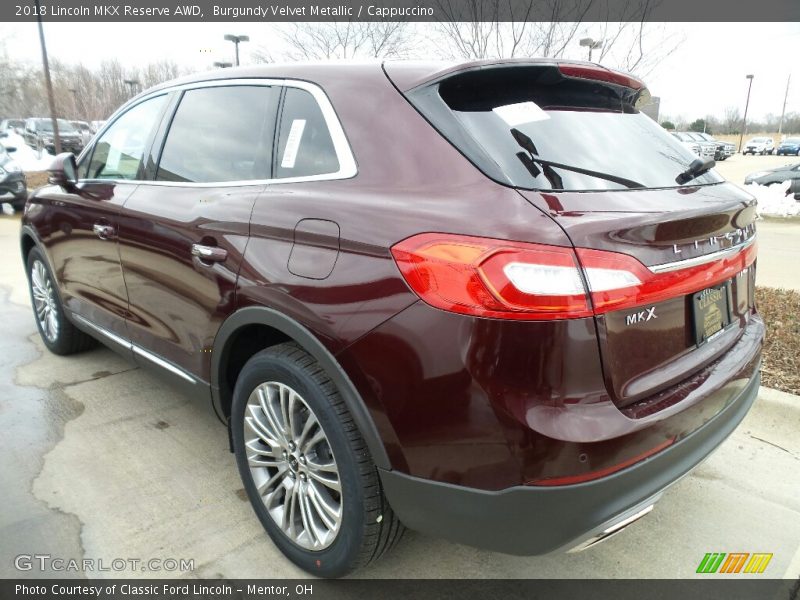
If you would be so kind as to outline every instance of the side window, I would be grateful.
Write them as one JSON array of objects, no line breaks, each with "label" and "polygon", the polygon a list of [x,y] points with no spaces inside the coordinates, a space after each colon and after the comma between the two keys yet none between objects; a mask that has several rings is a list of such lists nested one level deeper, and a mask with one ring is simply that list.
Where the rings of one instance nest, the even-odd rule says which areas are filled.
[{"label": "side window", "polygon": [[320,175],[338,172],[340,167],[331,135],[318,103],[311,93],[302,89],[287,87],[280,119],[276,164],[276,178],[284,178]]},{"label": "side window", "polygon": [[119,179],[130,180],[137,179],[143,155],[159,116],[167,100],[167,94],[143,102],[133,107],[117,119],[95,144],[86,177],[90,179]]},{"label": "side window", "polygon": [[161,156],[156,178],[161,181],[205,183],[270,179],[270,175],[277,91],[273,88],[265,86],[228,86],[204,88],[186,91],[171,124]]}]

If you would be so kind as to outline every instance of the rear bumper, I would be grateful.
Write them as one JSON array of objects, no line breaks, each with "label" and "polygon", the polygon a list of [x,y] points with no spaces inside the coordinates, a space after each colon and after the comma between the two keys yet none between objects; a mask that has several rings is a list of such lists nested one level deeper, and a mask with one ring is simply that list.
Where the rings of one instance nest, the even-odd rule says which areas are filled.
[{"label": "rear bumper", "polygon": [[666,488],[687,474],[721,444],[743,419],[756,398],[760,383],[760,374],[756,372],[739,394],[721,411],[703,426],[654,456],[616,473],[594,481],[559,487],[518,486],[498,491],[487,491],[418,478],[395,471],[380,471],[384,490],[393,509],[403,523],[411,529],[465,544],[517,555],[535,555],[570,549],[637,515],[657,500]]}]

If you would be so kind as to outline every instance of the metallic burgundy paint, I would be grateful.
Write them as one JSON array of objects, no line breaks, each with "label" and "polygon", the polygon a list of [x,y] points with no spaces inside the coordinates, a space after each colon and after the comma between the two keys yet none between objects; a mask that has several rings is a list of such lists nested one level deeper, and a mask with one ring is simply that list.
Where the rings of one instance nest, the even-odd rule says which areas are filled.
[{"label": "metallic burgundy paint", "polygon": [[[426,305],[407,286],[389,251],[395,243],[422,232],[442,232],[568,247],[585,247],[633,254],[647,266],[676,260],[672,245],[746,226],[754,220],[751,198],[730,184],[670,190],[543,193],[506,188],[486,178],[425,121],[396,89],[379,65],[300,66],[244,68],[195,78],[290,77],[318,82],[332,101],[358,163],[358,176],[345,180],[211,188],[130,184],[111,185],[109,198],[101,201],[47,186],[33,195],[23,221],[49,256],[69,309],[169,360],[205,383],[214,380],[209,352],[221,323],[241,307],[270,306],[308,329],[335,357],[357,389],[380,435],[394,469],[423,478],[492,490],[553,478],[579,477],[626,463],[671,440],[684,438],[722,410],[756,373],[764,328],[752,302],[753,269],[733,284],[734,326],[698,350],[687,327],[688,299],[681,297],[658,303],[658,321],[627,329],[623,310],[594,318],[530,322],[487,319],[445,312]],[[400,88],[415,86],[448,72],[432,67],[386,67]],[[192,243],[216,244],[229,252],[224,263],[203,264],[189,253]],[[99,240],[92,232],[93,223],[106,222],[119,229],[116,240]]]}]

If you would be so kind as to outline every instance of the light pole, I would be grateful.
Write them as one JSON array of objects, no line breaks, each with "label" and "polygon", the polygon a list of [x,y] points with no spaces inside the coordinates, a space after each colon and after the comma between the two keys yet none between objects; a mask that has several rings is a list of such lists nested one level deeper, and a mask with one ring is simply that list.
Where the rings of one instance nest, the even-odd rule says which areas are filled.
[{"label": "light pole", "polygon": [[133,79],[127,79],[123,81],[125,82],[124,83],[129,86],[130,95],[133,96],[136,94],[135,87],[138,87],[141,83],[137,80]]},{"label": "light pole", "polygon": [[746,127],[746,121],[749,104],[750,96],[754,74],[749,74],[745,76],[749,81],[748,90],[745,109],[744,114],[742,125],[742,130],[740,133],[739,148],[739,152],[741,152],[743,140],[744,135]]},{"label": "light pole", "polygon": [[588,38],[583,38],[579,41],[579,45],[583,47],[588,47],[588,59],[590,63],[592,60],[592,50],[602,48],[604,41],[602,40],[594,40],[593,38],[587,37]]},{"label": "light pole", "polygon": [[43,67],[45,78],[45,82],[51,116],[52,125],[55,149],[56,154],[61,154],[61,144],[53,92],[48,59],[42,21],[42,14],[39,0],[35,0],[36,11],[39,35],[42,54]]},{"label": "light pole", "polygon": [[245,35],[237,35],[227,34],[224,36],[224,40],[233,42],[235,46],[235,62],[236,66],[240,66],[239,53],[239,43],[249,41],[249,36]]},{"label": "light pole", "polygon": [[213,64],[214,67],[219,68],[229,68],[233,66],[234,65],[230,62],[221,62],[215,61]]}]

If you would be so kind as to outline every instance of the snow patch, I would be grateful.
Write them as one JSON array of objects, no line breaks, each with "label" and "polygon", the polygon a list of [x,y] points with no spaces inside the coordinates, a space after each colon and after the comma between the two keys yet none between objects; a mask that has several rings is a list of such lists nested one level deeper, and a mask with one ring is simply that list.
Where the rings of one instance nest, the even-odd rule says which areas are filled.
[{"label": "snow patch", "polygon": [[753,183],[744,186],[746,190],[756,197],[757,201],[757,213],[761,216],[786,217],[791,217],[800,215],[800,201],[795,200],[794,195],[790,194],[787,195],[790,185],[789,181],[766,186]]},{"label": "snow patch", "polygon": [[52,163],[54,156],[46,151],[43,151],[41,158],[37,158],[37,152],[26,144],[22,136],[14,132],[9,132],[8,137],[0,139],[0,143],[8,147],[15,147],[17,151],[9,153],[13,161],[25,172],[36,171],[44,171],[48,169]]}]

